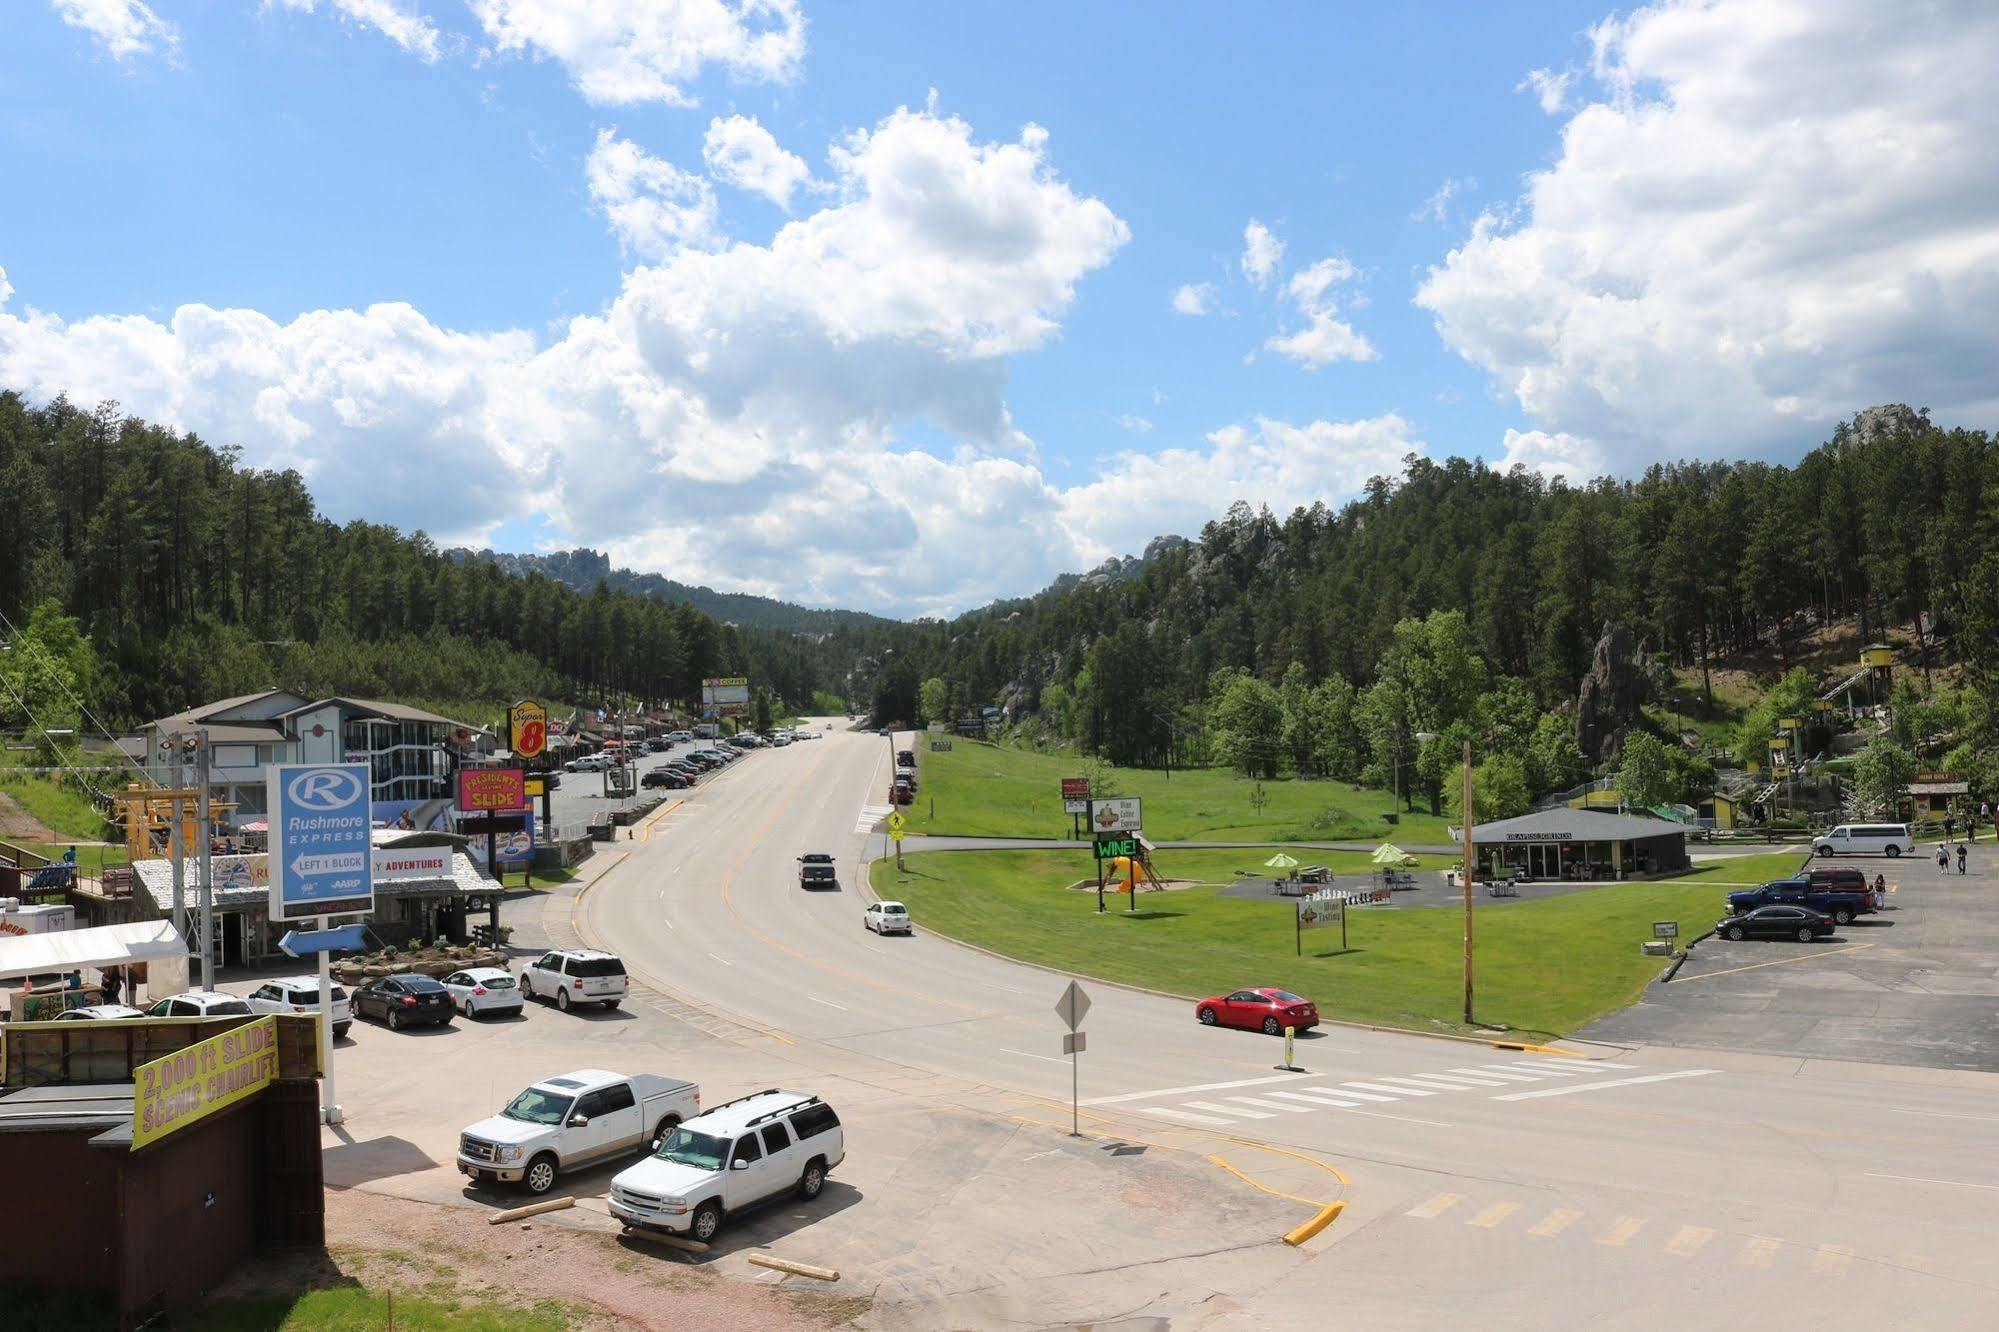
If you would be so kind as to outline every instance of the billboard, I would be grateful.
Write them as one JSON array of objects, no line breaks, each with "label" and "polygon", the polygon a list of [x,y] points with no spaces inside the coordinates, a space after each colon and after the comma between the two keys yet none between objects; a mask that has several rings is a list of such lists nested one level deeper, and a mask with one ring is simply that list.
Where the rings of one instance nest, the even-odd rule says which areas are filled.
[{"label": "billboard", "polygon": [[[451,846],[390,849],[371,846],[370,861],[373,878],[377,884],[399,880],[439,879],[452,877]],[[270,879],[269,857],[263,853],[234,856],[219,856],[212,859],[212,883],[217,893],[234,890],[268,890]]]},{"label": "billboard", "polygon": [[134,1069],[132,1151],[137,1151],[224,1108],[257,1094],[278,1075],[279,1059],[276,1016],[267,1016],[204,1039]]},{"label": "billboard", "polygon": [[1087,813],[1091,790],[1091,783],[1089,778],[1065,778],[1060,780],[1060,786],[1064,812],[1072,815]]},{"label": "billboard", "polygon": [[1141,831],[1142,826],[1142,801],[1136,798],[1096,799],[1089,802],[1088,819],[1093,833],[1100,834]]},{"label": "billboard", "polygon": [[372,815],[368,765],[362,764],[275,765],[267,769],[269,916],[275,922],[331,915],[364,913],[373,911]]},{"label": "billboard", "polygon": [[517,768],[479,768],[461,770],[458,775],[457,809],[466,813],[511,813],[527,808],[524,770]]},{"label": "billboard", "polygon": [[548,717],[545,707],[537,701],[524,698],[509,711],[509,737],[511,750],[520,758],[536,758],[545,751],[548,737]]},{"label": "billboard", "polygon": [[749,682],[746,677],[706,678],[702,682],[702,715],[710,717],[739,715],[746,710],[750,700]]}]

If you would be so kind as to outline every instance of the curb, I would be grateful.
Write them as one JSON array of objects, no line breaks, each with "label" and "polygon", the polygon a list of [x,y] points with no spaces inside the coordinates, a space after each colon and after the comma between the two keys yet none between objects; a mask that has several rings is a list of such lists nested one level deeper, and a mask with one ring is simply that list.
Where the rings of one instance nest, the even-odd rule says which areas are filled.
[{"label": "curb", "polygon": [[1336,1201],[1326,1205],[1315,1217],[1282,1236],[1284,1243],[1294,1247],[1301,1246],[1323,1230],[1342,1213],[1346,1205],[1345,1201]]}]

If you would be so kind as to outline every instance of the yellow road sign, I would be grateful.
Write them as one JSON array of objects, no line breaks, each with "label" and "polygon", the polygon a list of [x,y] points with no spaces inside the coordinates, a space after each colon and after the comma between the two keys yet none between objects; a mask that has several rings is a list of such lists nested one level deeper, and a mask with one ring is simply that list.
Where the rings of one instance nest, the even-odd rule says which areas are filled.
[{"label": "yellow road sign", "polygon": [[890,835],[899,840],[907,826],[907,819],[898,811],[890,814],[886,825]]}]

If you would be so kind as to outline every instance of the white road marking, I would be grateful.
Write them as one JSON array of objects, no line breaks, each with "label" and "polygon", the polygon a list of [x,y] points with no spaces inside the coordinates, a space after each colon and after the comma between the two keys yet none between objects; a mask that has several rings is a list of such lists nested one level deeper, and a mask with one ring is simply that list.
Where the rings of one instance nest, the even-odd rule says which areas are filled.
[{"label": "white road marking", "polygon": [[807,996],[814,1002],[846,1012],[846,1006],[814,996]]},{"label": "white road marking", "polygon": [[1404,1215],[1423,1219],[1432,1219],[1455,1206],[1464,1200],[1464,1195],[1455,1193],[1443,1193],[1416,1207],[1409,1209]]},{"label": "white road marking", "polygon": [[1160,1107],[1141,1107],[1139,1112],[1147,1114],[1206,1125],[1225,1126],[1233,1122],[1229,1119],[1197,1114]]},{"label": "white road marking", "polygon": [[1266,1119],[1274,1117],[1269,1114],[1211,1102],[1189,1101],[1182,1104],[1194,1110],[1253,1119]]},{"label": "white road marking", "polygon": [[1274,1091],[1266,1094],[1274,1098],[1287,1098],[1322,1107],[1351,1107],[1361,1104],[1357,1101],[1336,1099],[1330,1096],[1311,1095],[1290,1091]]},{"label": "white road marking", "polygon": [[1389,1099],[1396,1099],[1400,1097],[1423,1097],[1437,1094],[1436,1090],[1430,1090],[1392,1085],[1387,1085],[1377,1082],[1357,1081],[1341,1084],[1342,1089],[1353,1088],[1382,1093],[1390,1093]]},{"label": "white road marking", "polygon": [[1233,1096],[1225,1099],[1232,1104],[1250,1106],[1258,1109],[1273,1110],[1291,1113],[1311,1113],[1302,1107],[1276,1101],[1244,1096]]},{"label": "white road marking", "polygon": [[1300,1090],[1315,1092],[1323,1091],[1327,1094],[1342,1097],[1346,1097],[1365,1102],[1391,1103],[1401,1098],[1394,1096],[1377,1095],[1349,1089],[1354,1083],[1340,1086],[1325,1088],[1305,1088]]},{"label": "white road marking", "polygon": [[1086,1099],[1080,1103],[1095,1105],[1120,1103],[1190,1093],[1227,1090],[1243,1087],[1295,1081],[1308,1077],[1324,1075],[1298,1074],[1282,1074],[1248,1079],[1166,1088]]},{"label": "white road marking", "polygon": [[1549,1077],[1578,1076],[1580,1070],[1557,1066],[1532,1066],[1516,1064],[1496,1064],[1482,1067],[1496,1071],[1507,1071],[1529,1077]]},{"label": "white road marking", "polygon": [[1380,1118],[1437,1127],[1449,1128],[1454,1126],[1444,1122],[1360,1109],[1347,1109],[1344,1113]]},{"label": "white road marking", "polygon": [[1999,1117],[1958,1113],[1932,1111],[1902,1107],[1887,1107],[1891,1112],[1936,1117],[1993,1122],[1999,1122]]},{"label": "white road marking", "polygon": [[1489,1098],[1502,1101],[1514,1101],[1556,1096],[1715,1074],[1721,1070],[1692,1069],[1645,1076],[1563,1086],[1501,1095]]},{"label": "white road marking", "polygon": [[1065,1064],[1070,1061],[1057,1057],[1050,1056],[1003,1047],[999,1047],[1004,1052],[1056,1063]]},{"label": "white road marking", "polygon": [[1403,1084],[1440,1091],[1462,1091],[1482,1087],[1504,1087],[1510,1085],[1497,1080],[1489,1082],[1474,1083],[1468,1080],[1448,1078],[1438,1075],[1379,1075],[1379,1080],[1393,1084]]},{"label": "white road marking", "polygon": [[1426,1083],[1440,1083],[1445,1085],[1461,1087],[1483,1087],[1506,1086],[1509,1080],[1496,1077],[1488,1074],[1446,1073],[1422,1073],[1407,1076]]},{"label": "white road marking", "polygon": [[1868,1172],[1866,1177],[1894,1180],[1906,1182],[1916,1182],[1959,1187],[1968,1187],[1989,1190],[1999,1190],[1999,1184],[1987,1184],[1965,1181],[1946,1180],[1920,1177],[1914,1177]]},{"label": "white road marking", "polygon": [[733,964],[711,951],[707,955],[712,959],[726,966],[732,966]]},{"label": "white road marking", "polygon": [[[672,921],[664,918],[662,918],[662,923],[670,930],[676,928]],[[664,895],[662,892],[662,898]]]},{"label": "white road marking", "polygon": [[1505,1072],[1484,1070],[1476,1068],[1455,1069],[1450,1072],[1471,1076],[1484,1077],[1510,1081],[1539,1081],[1539,1074],[1510,1071]]}]

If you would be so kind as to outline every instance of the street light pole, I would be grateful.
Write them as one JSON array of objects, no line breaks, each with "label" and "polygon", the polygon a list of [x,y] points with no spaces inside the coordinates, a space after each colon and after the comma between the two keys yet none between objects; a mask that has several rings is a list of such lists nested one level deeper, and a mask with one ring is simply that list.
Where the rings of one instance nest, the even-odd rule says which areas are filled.
[{"label": "street light pole", "polygon": [[1473,903],[1474,850],[1472,833],[1473,811],[1473,791],[1470,739],[1465,739],[1463,751],[1463,779],[1461,832],[1463,856],[1463,871],[1461,878],[1463,887],[1464,991],[1463,1019],[1466,1025],[1473,1024],[1474,992],[1474,936]]}]

